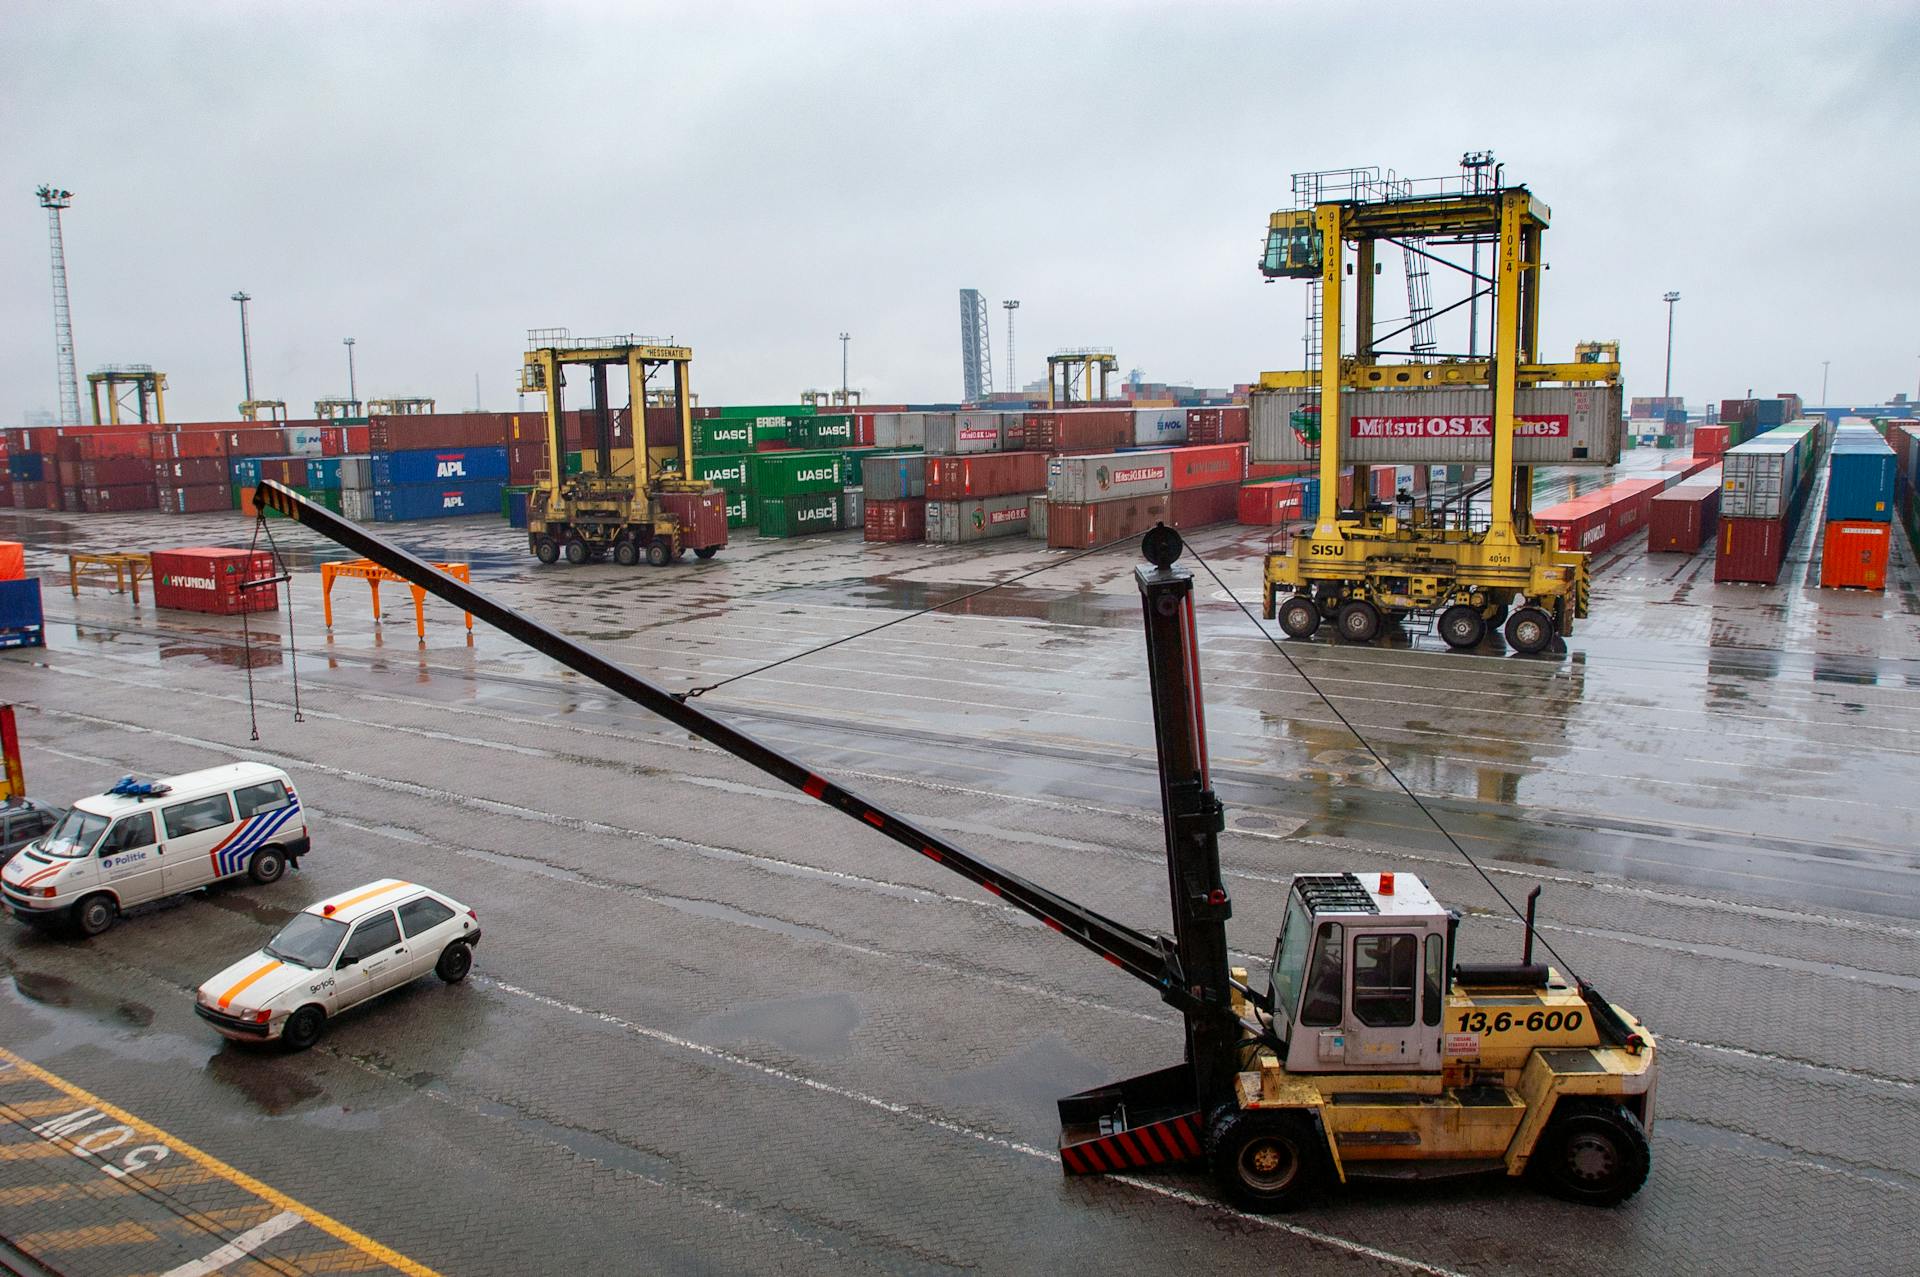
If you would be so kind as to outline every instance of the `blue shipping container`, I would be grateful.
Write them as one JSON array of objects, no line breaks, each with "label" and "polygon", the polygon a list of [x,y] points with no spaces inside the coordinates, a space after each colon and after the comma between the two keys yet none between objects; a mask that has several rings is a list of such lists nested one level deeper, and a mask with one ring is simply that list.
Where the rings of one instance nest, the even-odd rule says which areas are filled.
[{"label": "blue shipping container", "polygon": [[1831,521],[1891,521],[1894,500],[1895,460],[1892,450],[1876,440],[1873,444],[1849,441],[1835,442],[1829,457],[1829,478],[1826,497],[1826,520]]},{"label": "blue shipping container", "polygon": [[501,508],[505,484],[491,480],[465,483],[429,483],[376,487],[372,494],[373,519],[380,522],[402,521],[485,514],[497,515]]},{"label": "blue shipping container", "polygon": [[310,457],[307,462],[307,486],[312,489],[340,489],[341,458],[336,457],[329,458],[317,457]]},{"label": "blue shipping container", "polygon": [[527,505],[528,493],[523,491],[508,492],[506,498],[508,505],[508,520],[511,528],[526,529],[528,525]]},{"label": "blue shipping container", "polygon": [[372,477],[376,489],[387,485],[457,483],[485,480],[505,481],[509,475],[507,447],[484,447],[407,450],[372,454]]},{"label": "blue shipping container", "polygon": [[260,480],[260,461],[258,457],[232,458],[229,465],[231,482],[249,487],[256,487]]},{"label": "blue shipping container", "polygon": [[26,482],[42,482],[45,477],[45,459],[42,454],[34,453],[9,455],[8,462],[8,470],[10,478]]},{"label": "blue shipping container", "polygon": [[41,584],[38,577],[0,581],[0,648],[44,646],[44,621],[41,598]]}]

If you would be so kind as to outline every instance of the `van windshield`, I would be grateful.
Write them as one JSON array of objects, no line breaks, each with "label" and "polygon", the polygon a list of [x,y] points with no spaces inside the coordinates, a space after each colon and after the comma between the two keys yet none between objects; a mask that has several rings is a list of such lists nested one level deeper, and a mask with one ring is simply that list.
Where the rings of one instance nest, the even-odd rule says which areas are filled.
[{"label": "van windshield", "polygon": [[319,969],[329,965],[347,929],[343,922],[309,913],[302,913],[295,916],[265,947],[265,952],[274,958],[312,969]]},{"label": "van windshield", "polygon": [[41,850],[50,855],[67,858],[77,858],[89,855],[110,822],[107,817],[76,809],[69,810],[54,830],[45,836]]}]

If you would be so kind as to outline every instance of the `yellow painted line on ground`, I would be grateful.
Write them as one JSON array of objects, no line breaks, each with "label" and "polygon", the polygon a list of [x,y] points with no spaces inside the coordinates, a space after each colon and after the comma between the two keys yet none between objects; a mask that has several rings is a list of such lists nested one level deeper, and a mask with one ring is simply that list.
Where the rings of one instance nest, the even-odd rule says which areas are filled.
[{"label": "yellow painted line on ground", "polygon": [[[411,1277],[442,1277],[434,1270],[405,1256],[324,1213],[307,1206],[200,1149],[1,1047],[0,1060],[152,1139],[165,1144],[219,1177],[285,1211],[289,1211],[363,1254]],[[32,1148],[36,1145],[0,1146],[0,1158],[17,1149]],[[36,1141],[37,1147],[62,1152],[67,1151],[49,1142]]]}]

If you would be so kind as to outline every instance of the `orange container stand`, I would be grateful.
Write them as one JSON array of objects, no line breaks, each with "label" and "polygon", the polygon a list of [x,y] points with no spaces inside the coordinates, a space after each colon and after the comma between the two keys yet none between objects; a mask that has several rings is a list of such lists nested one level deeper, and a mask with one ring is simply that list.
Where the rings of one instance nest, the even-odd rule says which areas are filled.
[{"label": "orange container stand", "polygon": [[[334,582],[341,578],[367,580],[370,587],[373,614],[376,625],[380,623],[380,585],[384,582],[394,582],[407,585],[413,597],[418,639],[425,643],[424,604],[426,591],[368,560],[362,559],[341,563],[325,563],[321,565],[323,596],[323,613],[326,626],[331,631],[333,620],[331,594]],[[434,566],[456,579],[470,584],[470,567],[463,563],[436,563]],[[474,627],[471,613],[463,613],[467,630],[470,635]]]},{"label": "orange container stand", "polygon": [[1885,589],[1891,545],[1891,524],[1877,521],[1836,521],[1826,524],[1822,550],[1820,585],[1825,588],[1858,588],[1878,591]]}]

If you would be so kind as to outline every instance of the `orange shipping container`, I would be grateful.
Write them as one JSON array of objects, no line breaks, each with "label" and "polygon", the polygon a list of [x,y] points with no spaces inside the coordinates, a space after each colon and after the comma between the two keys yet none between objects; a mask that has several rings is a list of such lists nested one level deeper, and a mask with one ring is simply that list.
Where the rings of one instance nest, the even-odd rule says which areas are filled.
[{"label": "orange shipping container", "polygon": [[0,540],[0,581],[20,580],[24,578],[24,558],[23,543]]},{"label": "orange shipping container", "polygon": [[1874,521],[1836,521],[1826,524],[1823,544],[1820,583],[1825,588],[1839,587],[1884,590],[1891,543],[1891,524]]}]

